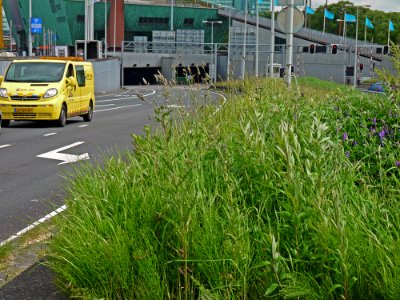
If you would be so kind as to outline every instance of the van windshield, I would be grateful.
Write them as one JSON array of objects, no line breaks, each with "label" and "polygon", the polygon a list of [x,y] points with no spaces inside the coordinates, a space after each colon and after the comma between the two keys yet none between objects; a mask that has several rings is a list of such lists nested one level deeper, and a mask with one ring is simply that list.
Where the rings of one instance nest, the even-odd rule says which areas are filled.
[{"label": "van windshield", "polygon": [[38,62],[15,62],[10,65],[5,76],[5,81],[14,82],[56,82],[60,81],[63,75],[65,67],[65,63]]}]

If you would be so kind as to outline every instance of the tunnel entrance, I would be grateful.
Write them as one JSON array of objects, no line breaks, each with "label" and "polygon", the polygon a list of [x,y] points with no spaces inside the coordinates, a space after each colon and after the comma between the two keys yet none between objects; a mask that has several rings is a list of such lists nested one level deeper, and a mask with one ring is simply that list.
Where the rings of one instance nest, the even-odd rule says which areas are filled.
[{"label": "tunnel entrance", "polygon": [[176,82],[179,84],[202,83],[206,82],[207,74],[209,74],[209,66],[208,64],[205,66],[180,66],[176,67]]},{"label": "tunnel entrance", "polygon": [[158,84],[155,75],[158,75],[158,72],[161,72],[161,68],[157,67],[133,67],[131,68],[124,68],[123,70],[124,74],[124,80],[123,85],[137,85],[154,84]]}]

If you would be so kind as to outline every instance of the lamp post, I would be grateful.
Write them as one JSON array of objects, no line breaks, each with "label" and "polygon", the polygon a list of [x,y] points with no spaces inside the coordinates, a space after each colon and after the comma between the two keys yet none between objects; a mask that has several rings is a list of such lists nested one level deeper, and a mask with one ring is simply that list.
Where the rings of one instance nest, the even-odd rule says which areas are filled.
[{"label": "lamp post", "polygon": [[170,31],[173,31],[173,25],[174,9],[174,0],[171,0],[171,4],[170,15],[171,13],[170,18]]},{"label": "lamp post", "polygon": [[214,39],[213,41],[214,32],[213,30],[214,24],[222,24],[223,22],[219,20],[203,20],[202,22],[205,24],[211,24],[211,47],[210,52],[212,53],[212,57],[211,62],[212,63],[214,68],[213,70],[214,72],[212,80],[215,81],[216,71],[216,62],[214,62],[214,56],[212,50],[216,50],[214,48]]},{"label": "lamp post", "polygon": [[260,1],[256,0],[256,45],[255,62],[255,76],[258,77],[258,73],[259,55],[259,2]]},{"label": "lamp post", "polygon": [[247,18],[248,6],[248,2],[249,1],[245,0],[245,7],[244,14],[245,12],[244,25],[244,34],[243,51],[243,55],[241,65],[241,79],[244,80],[245,76],[246,64],[246,60],[247,36]]},{"label": "lamp post", "polygon": [[270,46],[270,76],[273,77],[274,75],[274,61],[275,41],[275,0],[274,0],[272,1],[271,2],[271,13],[272,11],[271,18],[271,27]]},{"label": "lamp post", "polygon": [[[353,87],[356,88],[357,86],[357,78],[358,60],[358,53],[357,55],[358,49],[358,29],[359,19],[358,21],[359,13],[359,8],[362,7],[368,8],[371,5],[362,5],[356,7],[356,32],[355,43],[354,60],[354,64],[353,83]],[[349,6],[354,6],[352,5],[347,4],[346,7]]]},{"label": "lamp post", "polygon": [[109,0],[104,0],[104,23],[105,21],[104,28],[105,32],[104,41],[104,56],[107,57],[107,52],[108,48],[107,41],[107,1]]},{"label": "lamp post", "polygon": [[28,24],[29,22],[28,29],[28,56],[32,56],[32,37],[31,28],[32,10],[32,0],[29,0],[29,19]]},{"label": "lamp post", "polygon": [[203,23],[206,24],[211,24],[211,44],[215,43],[213,41],[213,28],[214,24],[222,24],[223,22],[219,20],[211,21],[213,20],[203,20]]},{"label": "lamp post", "polygon": [[287,43],[286,64],[286,83],[289,88],[291,85],[291,81],[292,77],[291,73],[293,61],[293,30],[294,8],[294,0],[290,0],[289,3],[289,14],[287,19],[288,25],[287,23],[288,32],[286,35]]}]

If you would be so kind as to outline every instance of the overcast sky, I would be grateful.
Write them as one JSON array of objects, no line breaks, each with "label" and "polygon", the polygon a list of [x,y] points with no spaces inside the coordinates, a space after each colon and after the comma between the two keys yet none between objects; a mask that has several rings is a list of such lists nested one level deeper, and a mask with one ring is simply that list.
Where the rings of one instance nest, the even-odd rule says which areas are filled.
[{"label": "overcast sky", "polygon": [[[377,10],[385,11],[400,12],[400,0],[348,0],[351,2],[355,4],[356,5],[371,5],[370,9]],[[311,0],[312,9],[317,7],[325,4],[326,0]],[[340,2],[340,0],[328,0],[328,5],[334,3]]]}]

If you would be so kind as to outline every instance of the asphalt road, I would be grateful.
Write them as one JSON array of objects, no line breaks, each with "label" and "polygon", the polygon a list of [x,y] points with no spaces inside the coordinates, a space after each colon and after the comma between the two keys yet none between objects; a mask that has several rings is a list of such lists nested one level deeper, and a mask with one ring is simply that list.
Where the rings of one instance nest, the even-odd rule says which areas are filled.
[{"label": "asphalt road", "polygon": [[69,119],[66,126],[61,128],[47,122],[29,122],[25,121],[11,122],[10,128],[3,128],[0,137],[0,242],[4,241],[64,204],[66,178],[80,163],[71,161],[82,159],[94,162],[99,162],[106,157],[118,152],[122,153],[127,150],[133,150],[131,134],[142,134],[144,125],[151,123],[154,109],[157,105],[168,105],[172,108],[177,108],[182,106],[190,107],[193,102],[201,102],[214,101],[222,98],[218,94],[204,90],[190,90],[181,87],[164,89],[161,85],[147,87],[133,87],[113,93],[97,95],[94,116],[92,122],[84,122],[82,118],[75,118]]}]

